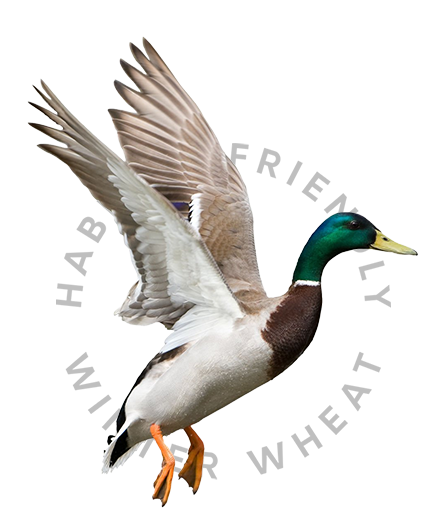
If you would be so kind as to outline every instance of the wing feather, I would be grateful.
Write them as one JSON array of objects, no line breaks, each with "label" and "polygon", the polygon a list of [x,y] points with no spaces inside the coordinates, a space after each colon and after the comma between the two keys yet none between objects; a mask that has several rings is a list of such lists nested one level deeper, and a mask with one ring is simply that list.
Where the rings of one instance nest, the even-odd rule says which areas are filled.
[{"label": "wing feather", "polygon": [[[42,82],[43,91],[36,90],[53,111],[34,104],[36,108],[63,129],[32,123],[33,127],[65,145],[41,144],[41,148],[55,156],[68,165],[95,199],[111,212],[130,254],[131,261],[137,274],[137,281],[130,290],[125,301],[116,312],[123,320],[136,325],[147,325],[158,322],[170,327],[194,306],[199,306],[211,315],[217,314],[234,320],[242,315],[242,311],[201,237],[164,196],[137,174],[119,157],[81,124],[46,85]],[[195,331],[187,337],[195,339]],[[165,164],[162,158],[160,167]]]},{"label": "wing feather", "polygon": [[[253,233],[253,219],[245,186],[236,168],[223,152],[216,137],[196,105],[179,84],[153,47],[144,39],[146,55],[138,48],[131,44],[131,50],[142,71],[123,61],[122,68],[138,89],[133,89],[117,81],[116,88],[126,102],[134,109],[136,113],[114,110],[110,111],[127,161],[130,167],[177,207],[184,217],[188,217],[193,225],[199,232],[222,272],[229,286],[239,299],[246,302],[266,297],[259,275]],[[196,211],[192,206],[198,197],[198,218],[194,216]]]}]

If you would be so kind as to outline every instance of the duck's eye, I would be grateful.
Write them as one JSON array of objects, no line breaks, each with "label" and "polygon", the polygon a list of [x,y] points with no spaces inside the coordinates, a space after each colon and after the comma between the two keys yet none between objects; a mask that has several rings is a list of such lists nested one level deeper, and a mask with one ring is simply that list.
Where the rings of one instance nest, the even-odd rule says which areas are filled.
[{"label": "duck's eye", "polygon": [[360,228],[360,223],[358,221],[354,220],[353,220],[349,222],[348,226],[351,230],[355,230]]}]

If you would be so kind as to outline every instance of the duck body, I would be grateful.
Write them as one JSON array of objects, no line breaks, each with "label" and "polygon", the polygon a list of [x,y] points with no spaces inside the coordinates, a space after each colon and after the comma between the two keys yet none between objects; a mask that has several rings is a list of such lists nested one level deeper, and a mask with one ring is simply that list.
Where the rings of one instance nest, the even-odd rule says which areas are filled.
[{"label": "duck body", "polygon": [[223,328],[208,335],[191,345],[184,346],[174,360],[165,367],[164,373],[153,383],[148,371],[145,376],[128,397],[125,406],[125,417],[140,419],[146,428],[141,441],[150,437],[149,428],[151,424],[155,423],[162,427],[162,434],[170,434],[197,422],[261,385],[269,380],[268,368],[272,355],[272,350],[260,335],[256,317],[247,316],[234,323],[232,328]]},{"label": "duck body", "polygon": [[375,249],[415,255],[416,251],[389,240],[367,219],[356,213],[338,213],[325,220],[312,235],[300,255],[289,290],[282,297],[268,298],[261,282],[255,251],[252,214],[245,185],[235,166],[223,152],[215,136],[200,111],[150,44],[144,40],[146,54],[131,44],[131,50],[142,71],[123,61],[121,65],[138,90],[116,82],[116,89],[135,112],[110,110],[125,157],[121,159],[82,125],[43,82],[40,95],[52,110],[31,104],[62,128],[56,129],[38,124],[31,125],[67,147],[44,144],[39,147],[65,162],[94,196],[113,216],[129,250],[138,278],[117,313],[126,322],[133,325],[161,323],[171,331],[161,352],[148,363],[124,402],[117,420],[117,434],[108,440],[109,446],[104,457],[103,471],[108,472],[124,462],[142,441],[154,438],[163,457],[162,469],[154,485],[154,497],[166,504],[170,492],[175,460],[162,437],[183,428],[191,441],[188,458],[179,475],[187,481],[195,493],[201,482],[204,446],[192,425],[274,378],[296,361],[312,341],[319,322],[322,302],[320,279],[325,265],[339,253],[355,249]]},{"label": "duck body", "polygon": [[[128,446],[151,438],[149,427],[154,423],[162,427],[162,433],[166,435],[194,424],[272,379],[291,365],[306,349],[314,336],[320,318],[321,300],[321,286],[299,285],[292,285],[284,296],[260,302],[260,310],[236,320],[232,325],[220,328],[191,345],[186,345],[171,352],[157,355],[162,361],[148,364],[123,405],[117,429],[121,430],[127,420],[131,420],[128,431]],[[109,464],[115,464],[121,456],[116,451]]]}]

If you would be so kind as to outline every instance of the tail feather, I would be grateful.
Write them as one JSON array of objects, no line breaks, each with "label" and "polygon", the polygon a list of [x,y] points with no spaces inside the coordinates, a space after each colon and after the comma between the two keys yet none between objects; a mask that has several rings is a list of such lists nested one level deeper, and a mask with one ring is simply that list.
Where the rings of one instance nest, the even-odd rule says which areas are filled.
[{"label": "tail feather", "polygon": [[123,464],[136,450],[142,442],[138,442],[132,445],[131,445],[128,433],[129,428],[136,420],[132,419],[125,422],[115,437],[110,443],[104,455],[103,462],[102,472],[107,473]]}]

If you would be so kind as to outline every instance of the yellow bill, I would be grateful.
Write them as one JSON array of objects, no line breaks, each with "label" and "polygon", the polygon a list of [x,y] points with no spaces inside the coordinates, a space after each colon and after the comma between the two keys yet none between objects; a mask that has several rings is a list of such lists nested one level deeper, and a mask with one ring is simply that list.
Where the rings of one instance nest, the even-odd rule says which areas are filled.
[{"label": "yellow bill", "polygon": [[370,247],[373,249],[400,254],[413,255],[417,255],[416,251],[410,248],[403,245],[397,243],[391,240],[382,233],[377,230],[376,234],[376,238],[374,242]]}]

